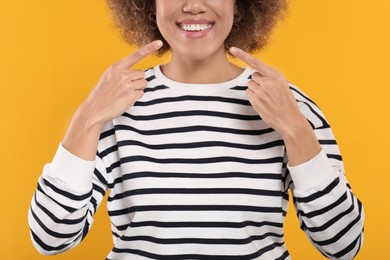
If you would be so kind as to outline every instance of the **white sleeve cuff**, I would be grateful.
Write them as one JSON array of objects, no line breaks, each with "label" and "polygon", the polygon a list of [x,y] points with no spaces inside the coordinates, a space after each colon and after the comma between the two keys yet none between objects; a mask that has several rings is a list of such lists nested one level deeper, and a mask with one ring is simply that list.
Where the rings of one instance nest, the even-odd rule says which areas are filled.
[{"label": "white sleeve cuff", "polygon": [[88,161],[80,158],[71,153],[65,149],[61,143],[58,148],[56,153],[51,163],[46,165],[43,173],[43,177],[58,185],[61,189],[78,194],[84,194],[89,192],[92,188],[92,178],[95,166],[95,161]]},{"label": "white sleeve cuff", "polygon": [[303,192],[318,191],[322,190],[334,180],[338,177],[338,171],[331,165],[329,160],[325,152],[322,149],[321,152],[309,161],[293,167],[288,166],[295,188],[295,192]]}]

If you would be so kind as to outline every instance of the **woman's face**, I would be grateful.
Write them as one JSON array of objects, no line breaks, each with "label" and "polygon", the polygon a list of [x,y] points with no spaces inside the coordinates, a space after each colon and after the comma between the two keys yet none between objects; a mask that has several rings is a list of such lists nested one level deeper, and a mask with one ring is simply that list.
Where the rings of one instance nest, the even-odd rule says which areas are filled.
[{"label": "woman's face", "polygon": [[225,51],[224,46],[224,42],[230,33],[233,23],[235,0],[156,0],[156,18],[158,27],[165,40],[168,42],[174,55],[179,55],[192,60],[201,60],[209,57],[218,51]]}]

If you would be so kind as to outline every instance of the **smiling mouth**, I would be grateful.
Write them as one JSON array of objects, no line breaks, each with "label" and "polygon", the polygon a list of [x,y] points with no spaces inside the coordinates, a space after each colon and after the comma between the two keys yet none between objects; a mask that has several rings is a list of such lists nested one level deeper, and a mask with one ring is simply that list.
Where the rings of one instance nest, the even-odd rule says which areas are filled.
[{"label": "smiling mouth", "polygon": [[183,30],[183,31],[190,32],[198,32],[207,30],[213,27],[214,23],[198,24],[191,24],[177,23],[177,26]]}]

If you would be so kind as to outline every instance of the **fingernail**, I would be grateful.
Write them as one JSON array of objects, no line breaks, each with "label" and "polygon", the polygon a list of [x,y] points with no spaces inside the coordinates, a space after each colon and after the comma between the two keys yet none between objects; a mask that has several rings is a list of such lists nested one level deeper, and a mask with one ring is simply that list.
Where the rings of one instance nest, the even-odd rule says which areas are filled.
[{"label": "fingernail", "polygon": [[233,47],[231,47],[229,51],[231,52],[229,53],[233,53],[231,54],[236,55],[238,52],[237,48]]},{"label": "fingernail", "polygon": [[158,48],[159,48],[163,46],[163,42],[161,40],[157,40],[155,44],[155,47]]}]

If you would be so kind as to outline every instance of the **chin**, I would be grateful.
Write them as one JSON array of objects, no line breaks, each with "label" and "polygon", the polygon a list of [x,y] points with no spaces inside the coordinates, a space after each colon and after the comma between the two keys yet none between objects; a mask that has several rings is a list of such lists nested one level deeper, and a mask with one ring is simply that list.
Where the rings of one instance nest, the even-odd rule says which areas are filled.
[{"label": "chin", "polygon": [[211,55],[210,55],[203,53],[199,53],[193,52],[191,53],[186,54],[188,55],[184,55],[190,60],[199,61],[208,59]]},{"label": "chin", "polygon": [[202,47],[197,47],[187,48],[183,50],[177,51],[176,54],[181,55],[179,56],[185,57],[190,60],[197,60],[195,61],[205,60],[212,57],[213,56],[219,51],[217,50],[204,48],[204,45],[202,49]]}]

